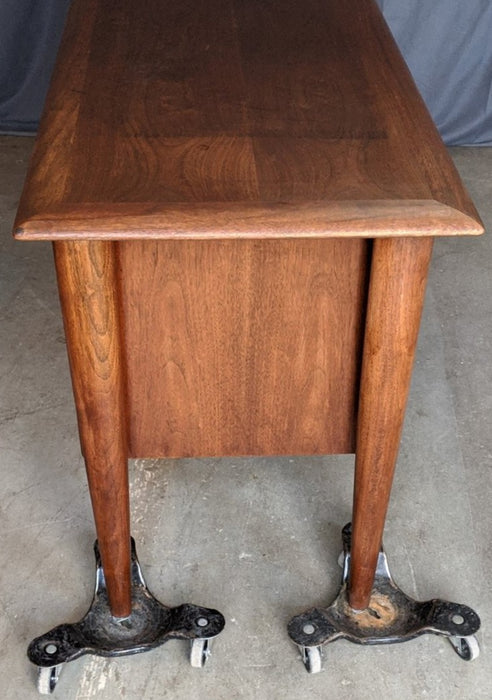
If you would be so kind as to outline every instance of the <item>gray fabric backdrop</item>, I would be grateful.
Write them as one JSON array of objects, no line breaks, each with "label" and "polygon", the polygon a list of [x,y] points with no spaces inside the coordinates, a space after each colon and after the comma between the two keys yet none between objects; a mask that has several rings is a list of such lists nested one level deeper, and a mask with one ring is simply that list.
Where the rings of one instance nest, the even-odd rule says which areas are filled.
[{"label": "gray fabric backdrop", "polygon": [[0,0],[0,131],[34,131],[37,126],[48,85],[66,14],[70,0]]},{"label": "gray fabric backdrop", "polygon": [[492,0],[377,0],[380,6],[444,140],[449,144],[475,144],[492,145]]},{"label": "gray fabric backdrop", "polygon": [[[378,0],[432,115],[445,141],[449,144],[475,144],[492,145],[492,0]],[[70,0],[0,0],[0,131],[34,131],[38,123],[66,13]]]}]

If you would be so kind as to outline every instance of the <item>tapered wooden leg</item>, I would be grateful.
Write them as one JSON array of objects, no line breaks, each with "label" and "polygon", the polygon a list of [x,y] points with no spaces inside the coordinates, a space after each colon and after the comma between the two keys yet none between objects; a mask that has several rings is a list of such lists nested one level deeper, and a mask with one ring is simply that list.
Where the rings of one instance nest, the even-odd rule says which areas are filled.
[{"label": "tapered wooden leg", "polygon": [[55,258],[82,449],[85,459],[99,545],[112,614],[116,617],[127,617],[131,611],[129,498],[127,463],[127,439],[125,397],[118,298],[118,284],[114,243],[98,241],[61,241],[54,243]]},{"label": "tapered wooden leg", "polygon": [[389,238],[374,240],[362,365],[361,388],[357,429],[351,567],[349,586],[349,603],[354,610],[362,610],[368,606],[375,573],[399,445],[414,357],[432,248],[432,238]]}]

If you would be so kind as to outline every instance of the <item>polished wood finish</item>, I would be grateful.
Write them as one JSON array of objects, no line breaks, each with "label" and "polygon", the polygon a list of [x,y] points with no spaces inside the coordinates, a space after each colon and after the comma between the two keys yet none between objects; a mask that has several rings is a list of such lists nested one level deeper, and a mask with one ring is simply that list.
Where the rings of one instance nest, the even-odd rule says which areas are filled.
[{"label": "polished wood finish", "polygon": [[209,203],[187,204],[185,209],[180,205],[167,205],[165,215],[155,214],[154,205],[113,205],[107,208],[91,204],[77,206],[76,210],[66,207],[47,218],[34,216],[16,228],[16,238],[21,239],[50,240],[80,239],[89,240],[131,240],[137,238],[177,240],[295,238],[364,238],[405,236],[476,235],[482,232],[481,226],[475,219],[448,206],[432,200],[411,200],[403,201],[381,200],[359,200],[354,202],[348,201],[275,202],[269,203],[243,202],[223,204]]},{"label": "polished wood finish", "polygon": [[[180,0],[74,0],[15,225],[17,239],[53,239],[83,446],[113,613],[124,616],[128,612],[129,562],[127,456],[314,453],[354,450],[354,426],[358,426],[352,571],[349,599],[356,609],[367,604],[390,490],[421,307],[426,267],[434,235],[476,235],[484,231],[374,0]],[[368,260],[372,245],[374,239],[366,322]],[[358,384],[362,334],[364,341],[362,380]]]},{"label": "polished wood finish", "polygon": [[222,241],[148,241],[119,243],[119,255],[123,284],[122,307],[125,320],[125,347],[130,411],[130,454],[134,456],[176,456],[353,453],[354,449],[360,357],[367,284],[367,242],[363,240],[318,240]]},{"label": "polished wood finish", "polygon": [[352,608],[360,610],[368,606],[381,542],[406,405],[433,242],[432,237],[421,239],[381,239],[374,242],[364,342],[357,436],[353,518],[353,537],[349,591],[349,601]]},{"label": "polished wood finish", "polygon": [[120,323],[119,289],[113,242],[60,241],[54,244],[55,260],[66,335],[82,450],[85,459],[99,545],[112,612],[117,617],[129,616],[131,608],[130,560],[129,495],[127,465],[127,423]]},{"label": "polished wood finish", "polygon": [[308,0],[302,2],[270,0],[146,0],[145,4],[131,0],[74,0],[16,225],[17,238],[122,238],[327,237],[479,234],[483,229],[374,1]]}]

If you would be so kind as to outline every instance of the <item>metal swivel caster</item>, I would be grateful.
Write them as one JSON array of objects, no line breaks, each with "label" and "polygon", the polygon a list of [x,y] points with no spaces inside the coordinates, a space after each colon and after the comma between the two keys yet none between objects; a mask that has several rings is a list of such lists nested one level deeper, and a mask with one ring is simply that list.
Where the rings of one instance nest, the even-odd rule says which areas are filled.
[{"label": "metal swivel caster", "polygon": [[339,563],[343,569],[341,589],[335,600],[328,608],[310,609],[292,619],[288,626],[289,636],[298,647],[304,664],[309,673],[315,673],[321,670],[321,647],[338,639],[346,639],[354,643],[367,645],[403,642],[418,637],[426,632],[447,637],[458,655],[464,660],[471,661],[479,656],[479,646],[475,635],[481,624],[477,614],[468,606],[437,599],[421,602],[414,600],[402,592],[392,579],[385,553],[381,548],[368,609],[355,611],[349,606],[348,593],[348,584],[350,569],[351,524],[342,530],[343,550]]},{"label": "metal swivel caster", "polygon": [[64,664],[86,654],[93,654],[105,657],[112,657],[140,653],[157,647],[172,639],[182,639],[191,641],[190,663],[194,667],[202,668],[210,654],[211,639],[221,632],[225,624],[224,618],[218,611],[189,604],[169,608],[158,601],[147,588],[136,556],[135,545],[132,539],[132,610],[130,616],[124,619],[114,618],[111,613],[103,570],[97,545],[95,545],[96,565],[96,587],[91,607],[82,620],[76,623],[60,625],[44,635],[32,641],[28,650],[29,659],[38,666],[38,689],[41,694],[49,694],[53,692]]}]

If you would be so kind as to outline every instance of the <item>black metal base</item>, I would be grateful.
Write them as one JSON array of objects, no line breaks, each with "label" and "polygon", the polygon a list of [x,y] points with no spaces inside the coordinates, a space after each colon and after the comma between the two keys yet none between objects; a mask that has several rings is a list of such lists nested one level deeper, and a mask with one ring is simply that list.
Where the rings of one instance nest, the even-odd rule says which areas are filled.
[{"label": "black metal base", "polygon": [[480,620],[477,614],[467,606],[436,599],[424,602],[418,602],[407,596],[395,585],[389,570],[386,555],[381,548],[369,608],[358,612],[349,606],[347,594],[350,562],[351,527],[349,523],[342,530],[343,550],[343,572],[341,588],[335,601],[326,609],[311,609],[293,618],[288,625],[289,636],[299,646],[307,671],[314,672],[321,670],[321,647],[338,639],[346,639],[357,644],[378,644],[404,642],[426,633],[432,633],[448,637],[456,652],[465,660],[470,660],[478,656],[478,644],[473,636],[480,627]]},{"label": "black metal base", "polygon": [[97,542],[94,547],[96,560],[96,584],[94,597],[90,609],[80,622],[60,625],[44,635],[33,640],[28,649],[28,659],[39,667],[39,691],[47,694],[54,689],[62,665],[86,654],[93,654],[109,657],[140,653],[157,647],[172,639],[184,639],[196,642],[191,655],[192,666],[202,666],[209,653],[209,640],[221,632],[225,624],[224,618],[218,611],[187,604],[172,608],[163,605],[150,593],[145,583],[136,554],[135,543],[132,538],[132,610],[129,618],[114,618],[110,611],[105,580]]}]

